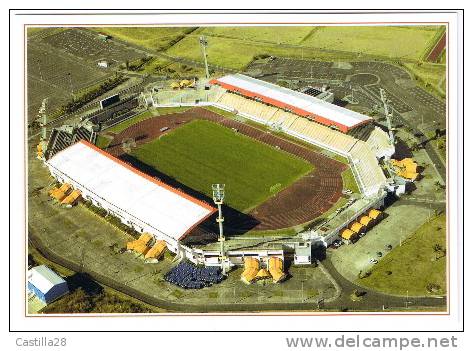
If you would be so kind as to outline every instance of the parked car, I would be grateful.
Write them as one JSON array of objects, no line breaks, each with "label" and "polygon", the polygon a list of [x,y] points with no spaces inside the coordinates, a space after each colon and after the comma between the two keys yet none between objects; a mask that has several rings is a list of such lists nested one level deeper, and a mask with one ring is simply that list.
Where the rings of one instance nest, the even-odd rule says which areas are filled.
[{"label": "parked car", "polygon": [[379,261],[373,258],[370,258],[369,263],[377,264],[378,262]]},{"label": "parked car", "polygon": [[336,249],[342,245],[343,245],[343,241],[339,239],[335,240],[330,246],[332,248]]}]

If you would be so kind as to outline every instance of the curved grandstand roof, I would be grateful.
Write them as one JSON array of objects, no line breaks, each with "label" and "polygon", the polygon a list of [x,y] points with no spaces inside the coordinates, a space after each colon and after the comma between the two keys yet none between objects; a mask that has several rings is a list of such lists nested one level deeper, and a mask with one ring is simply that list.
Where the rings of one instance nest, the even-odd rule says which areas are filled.
[{"label": "curved grandstand roof", "polygon": [[111,204],[162,233],[176,240],[181,239],[200,223],[214,213],[216,209],[204,202],[194,198],[136,169],[84,140],[82,140],[59,152],[46,162],[47,164],[68,177],[103,200]]},{"label": "curved grandstand roof", "polygon": [[213,84],[217,84],[228,90],[238,92],[246,96],[254,98],[258,98],[267,103],[282,108],[287,108],[300,115],[310,117],[320,123],[327,125],[335,125],[345,132],[360,125],[370,122],[372,118],[330,103],[303,93],[294,91],[277,85],[253,78],[240,74],[231,74],[211,81]]}]

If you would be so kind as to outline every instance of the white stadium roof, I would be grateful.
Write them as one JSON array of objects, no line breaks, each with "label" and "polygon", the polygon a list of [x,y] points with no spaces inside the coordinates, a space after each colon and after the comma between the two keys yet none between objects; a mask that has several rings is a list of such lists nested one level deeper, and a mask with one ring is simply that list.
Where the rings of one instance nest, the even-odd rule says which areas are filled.
[{"label": "white stadium roof", "polygon": [[276,103],[280,102],[316,115],[341,125],[349,129],[372,120],[372,118],[322,100],[312,96],[257,79],[240,74],[233,74],[224,76],[215,80],[216,83],[223,83],[223,88],[227,85],[247,91],[272,100]]},{"label": "white stadium roof", "polygon": [[58,153],[46,162],[51,166],[99,197],[123,211],[171,238],[178,240],[182,238],[196,226],[216,211],[213,207],[147,175],[91,144],[82,140]]}]

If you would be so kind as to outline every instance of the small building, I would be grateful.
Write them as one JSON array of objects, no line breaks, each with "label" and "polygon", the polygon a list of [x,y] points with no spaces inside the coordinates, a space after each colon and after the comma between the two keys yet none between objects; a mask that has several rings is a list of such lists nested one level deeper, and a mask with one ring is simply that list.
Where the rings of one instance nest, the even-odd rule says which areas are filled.
[{"label": "small building", "polygon": [[310,242],[303,242],[305,243],[300,243],[295,246],[294,260],[294,264],[299,265],[306,265],[311,264],[312,260],[311,259],[311,246]]},{"label": "small building", "polygon": [[48,304],[69,293],[67,282],[60,276],[45,265],[41,265],[32,268],[28,272],[28,290],[38,297],[38,299],[47,304]]},{"label": "small building", "polygon": [[98,62],[97,65],[98,67],[103,68],[108,68],[109,66],[109,62],[105,60],[102,60]]},{"label": "small building", "polygon": [[101,40],[106,42],[107,41],[112,38],[110,35],[103,33],[98,33],[98,38]]}]

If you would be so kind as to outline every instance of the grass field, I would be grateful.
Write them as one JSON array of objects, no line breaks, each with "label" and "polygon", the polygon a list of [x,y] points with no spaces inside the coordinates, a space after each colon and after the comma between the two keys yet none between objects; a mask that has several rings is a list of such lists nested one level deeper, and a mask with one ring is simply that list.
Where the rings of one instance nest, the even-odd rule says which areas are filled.
[{"label": "grass field", "polygon": [[352,170],[349,168],[342,172],[343,186],[344,189],[348,189],[355,193],[360,193],[359,188],[354,177]]},{"label": "grass field", "polygon": [[329,26],[327,27],[320,27],[310,35],[307,39],[302,42],[302,45],[323,49],[338,50],[397,58],[411,59],[416,60],[422,57],[425,49],[432,38],[437,34],[438,26]]},{"label": "grass field", "polygon": [[[353,60],[365,54],[382,56],[386,58],[416,60],[420,60],[439,30],[439,26],[332,26],[328,27],[290,26],[259,26],[239,27],[202,27],[197,29],[193,27],[184,28],[174,27],[114,27],[92,28],[92,30],[103,32],[123,41],[149,49],[159,51],[165,50],[169,55],[200,61],[202,56],[199,40],[199,35],[206,35],[209,45],[207,49],[209,64],[242,70],[258,55],[272,55],[286,57],[300,57],[325,60]],[[167,63],[158,60],[149,66],[149,70],[158,71],[167,67]]]},{"label": "grass field", "polygon": [[439,64],[425,63],[419,64],[403,64],[409,70],[420,85],[428,91],[433,93],[442,98],[445,98],[446,90],[446,68],[445,64]]},{"label": "grass field", "polygon": [[195,190],[211,196],[211,183],[226,183],[226,203],[237,210],[246,211],[263,202],[272,195],[271,186],[280,184],[277,191],[281,191],[299,178],[312,170],[313,166],[305,161],[287,153],[275,149],[265,144],[259,143],[248,137],[239,134],[235,134],[232,130],[211,122],[198,120],[189,123],[172,132],[137,149],[133,152],[133,156]]},{"label": "grass field", "polygon": [[446,218],[444,214],[434,218],[420,227],[413,235],[400,246],[397,247],[384,258],[373,268],[369,277],[357,280],[357,283],[369,288],[393,294],[404,295],[408,289],[410,295],[416,295],[420,296],[429,295],[426,287],[430,284],[438,287],[438,294],[446,294],[446,258],[441,251],[446,248]]},{"label": "grass field", "polygon": [[188,33],[194,30],[196,28],[186,27],[99,27],[89,29],[99,32],[105,33],[113,37],[138,46],[157,51],[165,49],[172,45],[183,37]]},{"label": "grass field", "polygon": [[[171,47],[166,51],[171,55],[197,60],[201,60],[201,53],[198,40],[198,34],[202,33],[207,35],[208,43],[208,59],[211,64],[237,69],[241,69],[248,65],[256,55],[266,54],[287,57],[300,57],[325,60],[347,60],[361,58],[366,54],[395,59],[420,60],[426,49],[439,30],[439,26],[344,26],[322,27],[295,27],[224,27],[200,28]],[[299,47],[283,46],[285,45],[295,45]]]},{"label": "grass field", "polygon": [[308,36],[316,29],[316,27],[302,26],[271,26],[258,26],[254,27],[248,26],[230,27],[224,26],[226,27],[212,27],[200,28],[194,33],[196,34],[210,36],[231,38],[244,40],[254,42],[263,42],[291,44],[298,44]]}]

